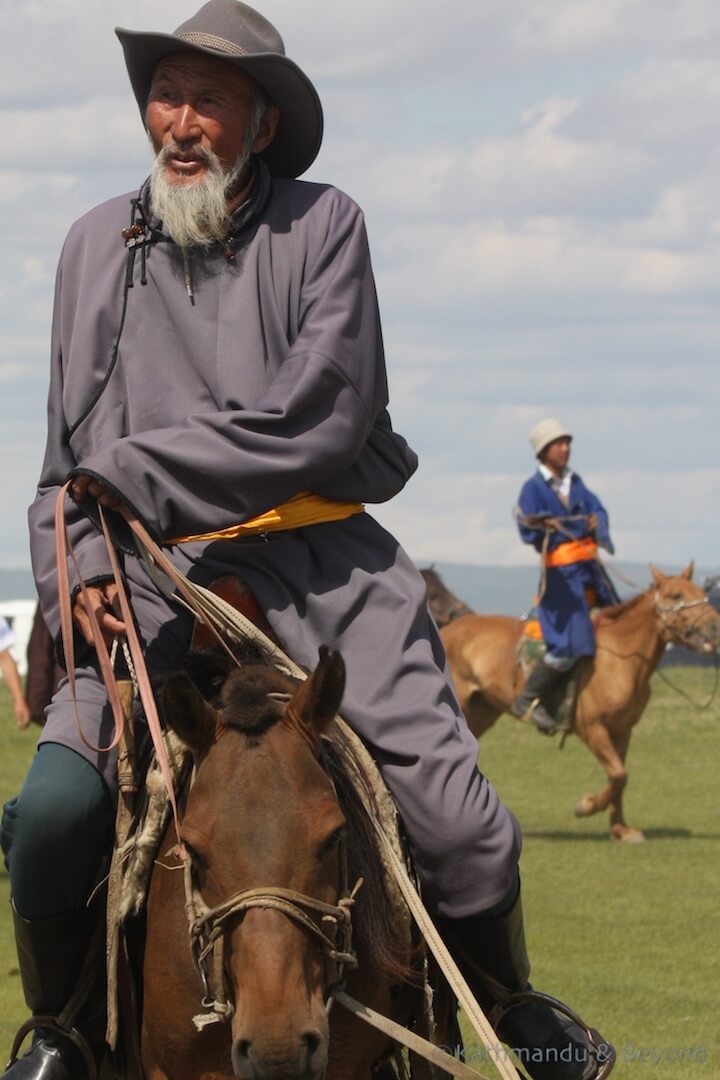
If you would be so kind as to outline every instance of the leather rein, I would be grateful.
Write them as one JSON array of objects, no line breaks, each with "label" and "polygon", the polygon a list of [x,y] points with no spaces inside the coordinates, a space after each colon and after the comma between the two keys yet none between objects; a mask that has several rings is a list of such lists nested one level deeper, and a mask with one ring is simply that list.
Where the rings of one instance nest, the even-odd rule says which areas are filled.
[{"label": "leather rein", "polygon": [[[272,886],[240,891],[212,909],[206,904],[194,880],[191,856],[182,843],[174,784],[153,693],[129,601],[101,505],[100,519],[126,630],[128,648],[147,722],[172,809],[178,843],[175,849],[183,865],[186,903],[192,954],[205,990],[202,1005],[206,1011],[192,1019],[199,1031],[209,1023],[232,1019],[234,1008],[225,991],[225,942],[227,921],[252,908],[275,909],[291,919],[319,943],[331,975],[326,980],[326,1008],[332,1001],[332,991],[341,988],[343,968],[357,966],[357,959],[353,950],[351,912],[362,878],[348,891],[344,845],[341,858],[343,882],[341,896],[335,906],[292,890]],[[69,537],[63,509],[69,483],[60,490],[56,505],[56,554],[62,638],[76,722],[81,739],[92,751],[105,752],[117,746],[123,737],[125,721],[110,656],[94,612]],[[88,741],[82,729],[77,708],[71,602],[68,571],[68,557],[73,562],[90,621],[99,664],[115,719],[115,732],[109,746],[99,748]],[[124,505],[118,509],[143,547],[169,576],[196,617],[209,626],[226,652],[235,660],[234,655],[167,556],[158,547],[132,512]]]}]

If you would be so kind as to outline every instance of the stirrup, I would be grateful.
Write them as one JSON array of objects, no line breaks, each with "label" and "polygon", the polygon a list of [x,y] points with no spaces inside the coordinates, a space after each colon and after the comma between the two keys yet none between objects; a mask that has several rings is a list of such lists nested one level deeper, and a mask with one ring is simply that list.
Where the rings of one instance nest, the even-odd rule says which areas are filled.
[{"label": "stirrup", "polygon": [[600,1069],[592,1080],[605,1080],[611,1073],[616,1062],[616,1052],[614,1046],[602,1036],[598,1030],[589,1026],[571,1007],[551,995],[538,991],[527,989],[512,994],[505,1005],[493,1017],[493,1026],[497,1027],[509,1011],[516,1006],[525,1003],[539,1003],[547,1006],[576,1024],[587,1040],[589,1048]]},{"label": "stirrup", "polygon": [[78,1029],[74,1027],[70,1028],[63,1027],[55,1016],[33,1016],[23,1023],[18,1030],[15,1036],[8,1061],[5,1067],[6,1071],[17,1061],[20,1049],[25,1039],[30,1032],[39,1029],[49,1030],[71,1042],[81,1056],[87,1071],[87,1080],[98,1080],[98,1072],[94,1055],[87,1041]]}]

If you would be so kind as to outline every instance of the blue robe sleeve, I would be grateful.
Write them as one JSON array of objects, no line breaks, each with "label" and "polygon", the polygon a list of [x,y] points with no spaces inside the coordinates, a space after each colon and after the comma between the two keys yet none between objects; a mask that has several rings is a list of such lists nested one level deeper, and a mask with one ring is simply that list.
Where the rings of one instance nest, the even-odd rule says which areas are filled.
[{"label": "blue robe sleeve", "polygon": [[595,531],[595,537],[597,544],[610,554],[614,554],[615,549],[610,536],[609,529],[609,517],[607,512],[597,496],[583,485],[585,501],[588,509],[588,513],[594,513],[597,519],[597,525]]},{"label": "blue robe sleeve", "polygon": [[539,475],[535,474],[523,485],[518,500],[518,508],[520,512],[517,522],[518,530],[524,543],[532,545],[539,553],[542,549],[545,533],[544,529],[531,527],[523,523],[521,519],[533,516],[552,516],[553,510],[547,499],[547,486]]}]

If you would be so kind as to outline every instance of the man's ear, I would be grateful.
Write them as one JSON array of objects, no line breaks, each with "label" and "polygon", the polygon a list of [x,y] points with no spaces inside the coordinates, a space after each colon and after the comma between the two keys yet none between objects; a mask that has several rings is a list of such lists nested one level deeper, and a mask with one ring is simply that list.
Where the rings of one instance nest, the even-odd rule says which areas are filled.
[{"label": "man's ear", "polygon": [[252,151],[256,154],[260,154],[271,144],[275,137],[280,118],[280,114],[279,109],[275,106],[269,106],[266,110],[260,130],[253,144]]}]

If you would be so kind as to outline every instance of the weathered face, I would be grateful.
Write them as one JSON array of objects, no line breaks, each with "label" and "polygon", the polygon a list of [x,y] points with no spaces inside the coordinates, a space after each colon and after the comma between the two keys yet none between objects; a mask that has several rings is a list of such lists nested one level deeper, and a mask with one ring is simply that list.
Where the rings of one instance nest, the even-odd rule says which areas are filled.
[{"label": "weathered face", "polygon": [[559,475],[564,470],[568,463],[570,455],[571,438],[565,436],[554,440],[544,449],[541,455],[541,461],[553,472]]},{"label": "weathered face", "polygon": [[[226,62],[198,54],[179,53],[161,60],[155,71],[146,112],[146,124],[155,152],[169,145],[177,148],[165,165],[168,181],[179,184],[190,184],[206,175],[209,166],[197,152],[200,147],[218,156],[226,173],[231,170],[245,148],[246,135],[251,122],[256,85],[253,79]],[[253,153],[259,153],[272,141],[277,123],[277,109],[271,108],[252,147]]]}]

